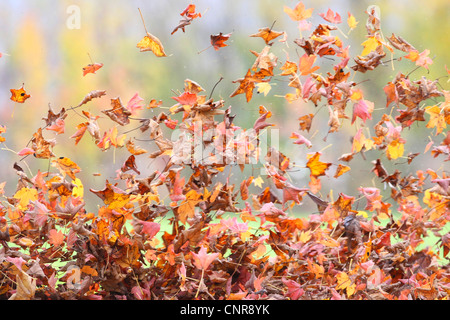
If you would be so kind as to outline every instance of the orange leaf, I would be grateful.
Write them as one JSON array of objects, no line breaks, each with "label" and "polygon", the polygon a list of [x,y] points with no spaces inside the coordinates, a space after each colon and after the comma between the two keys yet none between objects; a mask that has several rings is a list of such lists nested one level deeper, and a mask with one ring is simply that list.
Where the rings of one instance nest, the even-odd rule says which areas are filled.
[{"label": "orange leaf", "polygon": [[299,64],[300,75],[307,75],[319,69],[320,67],[318,66],[312,67],[317,57],[318,56],[313,55],[309,55],[305,53],[300,59]]},{"label": "orange leaf", "polygon": [[85,76],[89,73],[95,74],[97,70],[98,70],[103,67],[103,63],[92,63],[94,64],[90,64],[85,67],[83,67],[83,76]]},{"label": "orange leaf", "polygon": [[192,189],[185,194],[186,199],[184,200],[178,208],[179,219],[183,224],[186,223],[187,219],[190,218],[194,217],[195,213],[195,206],[201,201],[200,199],[202,195],[198,193],[194,190]]},{"label": "orange leaf", "polygon": [[11,93],[12,94],[10,99],[18,103],[24,103],[25,101],[26,100],[31,97],[30,95],[26,93],[27,92],[23,89],[23,85],[20,89],[10,89]]},{"label": "orange leaf", "polygon": [[284,12],[288,14],[291,19],[295,21],[299,21],[307,19],[311,17],[313,10],[313,8],[307,9],[305,9],[304,3],[300,2],[294,7],[296,8],[292,9],[286,6],[284,6]]},{"label": "orange leaf", "polygon": [[81,272],[83,272],[83,273],[96,277],[94,276],[98,276],[98,272],[93,268],[89,266],[86,265],[81,268]]},{"label": "orange leaf", "polygon": [[350,167],[349,167],[345,165],[339,164],[337,169],[336,170],[336,174],[335,172],[334,178],[337,178],[343,174],[349,171],[350,171]]},{"label": "orange leaf", "polygon": [[55,246],[59,246],[64,243],[65,235],[60,231],[55,230],[57,229],[51,229],[49,232],[48,236],[49,240],[49,243]]},{"label": "orange leaf", "polygon": [[320,152],[316,152],[314,155],[310,156],[308,161],[306,165],[310,170],[312,176],[316,177],[316,178],[320,176],[325,175],[325,171],[331,166],[331,163],[326,163],[319,161],[319,158],[321,154]]},{"label": "orange leaf", "polygon": [[270,28],[266,27],[258,30],[258,33],[250,35],[250,37],[260,37],[264,40],[267,45],[270,45],[270,41],[271,41],[280,36],[285,33],[283,32],[279,32],[275,31]]}]

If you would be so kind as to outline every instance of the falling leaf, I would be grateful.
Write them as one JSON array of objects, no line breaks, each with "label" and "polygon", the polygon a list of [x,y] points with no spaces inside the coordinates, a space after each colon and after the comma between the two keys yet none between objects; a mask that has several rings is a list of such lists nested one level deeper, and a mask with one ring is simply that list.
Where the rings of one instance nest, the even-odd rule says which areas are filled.
[{"label": "falling leaf", "polygon": [[300,2],[294,7],[296,8],[292,9],[286,6],[284,6],[284,12],[288,14],[291,19],[295,21],[299,21],[307,19],[311,17],[313,10],[313,8],[307,9],[305,9],[305,5],[301,2]]},{"label": "falling leaf", "polygon": [[176,97],[172,97],[172,99],[176,100],[179,103],[183,105],[190,106],[195,106],[193,105],[197,104],[197,98],[198,100],[197,94],[186,91],[187,92],[183,92],[180,96]]},{"label": "falling leaf", "polygon": [[396,159],[403,156],[404,150],[404,144],[400,142],[400,141],[396,139],[389,143],[388,148],[387,146],[386,154],[389,160],[390,159]]},{"label": "falling leaf", "polygon": [[132,112],[128,109],[124,107],[119,97],[112,99],[111,100],[111,104],[112,108],[107,110],[103,110],[102,112],[107,115],[110,119],[119,124],[122,126],[129,124],[129,118],[132,114]]},{"label": "falling leaf", "polygon": [[259,93],[263,93],[265,97],[269,93],[272,87],[269,83],[265,82],[260,82],[262,83],[257,83],[256,85],[258,88],[257,92]]},{"label": "falling leaf", "polygon": [[421,66],[427,69],[428,69],[428,65],[431,65],[434,61],[430,58],[428,56],[430,52],[428,49],[426,49],[421,53],[420,54],[417,50],[413,50],[408,53],[409,54],[403,57],[407,58],[416,63],[417,66]]},{"label": "falling leaf", "polygon": [[356,28],[356,27],[359,22],[357,21],[356,20],[354,16],[349,12],[348,13],[347,23],[351,30],[355,28]]},{"label": "falling leaf", "polygon": [[139,155],[147,153],[148,151],[140,147],[135,145],[133,141],[130,139],[128,140],[127,140],[126,144],[125,144],[128,151],[133,155]]},{"label": "falling leaf", "polygon": [[372,37],[368,37],[368,39],[361,44],[364,46],[363,53],[360,55],[365,56],[372,52],[373,51],[375,51],[381,44],[380,40],[377,37],[373,36]]},{"label": "falling leaf", "polygon": [[316,60],[317,56],[313,55],[309,55],[305,53],[300,59],[299,64],[300,75],[307,75],[319,69],[320,67],[318,66],[314,66],[313,68],[313,65]]},{"label": "falling leaf", "polygon": [[262,176],[258,176],[258,178],[254,179],[253,182],[254,185],[260,188],[262,188],[262,183],[263,185],[264,181],[261,177]]},{"label": "falling leaf", "polygon": [[75,174],[81,172],[81,168],[74,162],[69,158],[65,157],[61,157],[57,159],[52,161],[55,167],[59,169],[61,173],[64,177],[67,175],[73,179],[74,181],[76,178]]},{"label": "falling leaf", "polygon": [[138,93],[134,93],[136,94],[128,101],[126,108],[127,109],[131,112],[132,115],[136,115],[137,111],[143,109],[143,107],[140,103],[144,101],[144,99],[140,97]]},{"label": "falling leaf", "polygon": [[362,99],[355,103],[353,107],[352,125],[355,121],[357,117],[361,118],[365,123],[367,119],[372,119],[372,113],[374,108],[374,104],[371,102],[367,100]]},{"label": "falling leaf", "polygon": [[165,57],[167,56],[164,50],[164,48],[160,40],[155,36],[147,32],[147,35],[137,44],[137,48],[139,48],[141,52],[150,51],[154,53],[157,57]]},{"label": "falling leaf", "polygon": [[19,103],[24,103],[27,99],[31,97],[31,95],[27,94],[23,87],[23,85],[21,88],[17,89],[10,89],[11,95],[11,100],[16,102]]},{"label": "falling leaf", "polygon": [[329,8],[326,14],[322,13],[319,14],[322,18],[331,23],[338,24],[342,23],[342,21],[341,17],[337,12],[335,13],[330,9]]},{"label": "falling leaf", "polygon": [[18,206],[20,210],[25,210],[30,202],[31,201],[36,201],[38,196],[38,192],[35,188],[31,188],[23,187],[15,193],[14,198],[19,200]]},{"label": "falling leaf", "polygon": [[436,135],[437,135],[443,132],[443,131],[446,127],[447,123],[446,124],[445,112],[442,112],[441,108],[439,106],[435,105],[431,106],[425,107],[425,113],[429,114],[430,115],[430,119],[428,123],[426,125],[427,128],[436,128]]},{"label": "falling leaf", "polygon": [[275,31],[270,28],[266,27],[266,28],[259,29],[257,33],[250,35],[250,37],[260,37],[264,40],[267,45],[271,45],[271,41],[284,34],[286,32],[281,32]]},{"label": "falling leaf", "polygon": [[92,63],[94,64],[90,64],[85,67],[83,67],[83,76],[85,76],[90,73],[95,74],[99,69],[103,67],[103,63]]},{"label": "falling leaf", "polygon": [[309,157],[308,161],[306,165],[310,170],[311,171],[311,175],[317,178],[317,177],[325,175],[325,171],[331,166],[331,163],[325,163],[320,161],[319,159],[321,155],[320,151],[315,153],[309,156]]},{"label": "falling leaf", "polygon": [[312,143],[307,139],[303,136],[302,135],[295,132],[293,132],[290,138],[293,139],[298,139],[292,143],[296,144],[300,144],[298,145],[305,144],[307,148],[311,148],[312,147]]},{"label": "falling leaf", "polygon": [[211,44],[214,48],[216,51],[223,47],[228,46],[225,42],[228,41],[231,35],[231,33],[227,34],[223,34],[222,32],[220,33],[215,35],[211,35],[210,38]]},{"label": "falling leaf", "polygon": [[335,173],[334,178],[337,178],[343,174],[349,171],[350,171],[351,168],[350,167],[345,165],[339,164],[337,168]]}]

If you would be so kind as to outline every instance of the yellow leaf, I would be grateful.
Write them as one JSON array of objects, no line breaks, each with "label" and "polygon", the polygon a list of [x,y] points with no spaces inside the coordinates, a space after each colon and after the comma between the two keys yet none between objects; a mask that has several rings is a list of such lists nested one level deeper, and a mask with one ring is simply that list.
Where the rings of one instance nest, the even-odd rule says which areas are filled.
[{"label": "yellow leaf", "polygon": [[445,112],[441,112],[441,108],[440,107],[435,105],[436,106],[429,106],[425,108],[425,112],[430,115],[430,119],[426,126],[428,128],[435,128],[436,126],[436,135],[440,134],[446,127],[446,125]]},{"label": "yellow leaf", "polygon": [[260,188],[262,188],[262,183],[263,185],[264,181],[261,177],[262,176],[258,176],[258,178],[254,179],[253,182],[254,185]]},{"label": "yellow leaf", "polygon": [[372,37],[370,37],[365,41],[361,44],[364,46],[364,49],[361,55],[364,56],[377,49],[377,47],[381,45],[381,42],[374,36]]},{"label": "yellow leaf", "polygon": [[348,17],[347,21],[348,25],[350,28],[351,29],[357,28],[356,27],[358,23],[359,23],[352,14],[348,13]]},{"label": "yellow leaf", "polygon": [[259,93],[263,93],[265,97],[269,93],[271,89],[271,85],[269,83],[265,82],[262,82],[257,84],[258,89],[257,92]]},{"label": "yellow leaf", "polygon": [[336,277],[338,282],[336,288],[336,290],[344,289],[351,285],[351,281],[348,276],[345,272],[342,272],[336,275]]},{"label": "yellow leaf", "polygon": [[394,160],[402,156],[404,152],[404,144],[400,143],[398,139],[394,140],[388,145],[386,153],[388,158],[390,159],[394,159]]},{"label": "yellow leaf", "polygon": [[18,208],[21,210],[25,210],[27,207],[30,201],[36,201],[38,197],[38,193],[36,189],[24,187],[17,191],[13,197],[14,198],[19,200]]},{"label": "yellow leaf", "polygon": [[302,231],[300,235],[299,241],[304,243],[308,242],[311,238],[311,231],[309,230],[305,231]]},{"label": "yellow leaf", "polygon": [[83,198],[84,192],[84,188],[82,183],[80,179],[76,178],[76,179],[72,181],[72,184],[76,186],[72,189],[72,196],[76,198],[79,197],[79,198]]},{"label": "yellow leaf", "polygon": [[355,293],[356,289],[356,284],[352,284],[352,285],[347,286],[346,291],[348,299],[349,298]]},{"label": "yellow leaf", "polygon": [[151,51],[158,57],[165,57],[166,55],[164,51],[164,48],[161,42],[158,38],[147,32],[147,34],[137,45],[141,52],[147,51]]}]

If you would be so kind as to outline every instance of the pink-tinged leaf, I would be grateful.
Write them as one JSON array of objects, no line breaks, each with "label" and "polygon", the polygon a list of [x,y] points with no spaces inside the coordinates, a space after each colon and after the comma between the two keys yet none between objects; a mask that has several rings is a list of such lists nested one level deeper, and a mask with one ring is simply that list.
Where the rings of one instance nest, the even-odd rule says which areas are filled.
[{"label": "pink-tinged leaf", "polygon": [[171,201],[177,202],[178,201],[184,200],[187,198],[186,197],[183,193],[183,188],[185,183],[185,179],[184,177],[180,178],[180,174],[181,173],[177,172],[174,183],[173,188],[173,190],[171,192],[169,198],[170,196]]},{"label": "pink-tinged leaf", "polygon": [[248,231],[248,224],[246,223],[238,223],[237,221],[237,217],[233,217],[233,218],[225,220],[226,219],[222,219],[220,222],[222,225],[234,232],[235,232],[239,233]]},{"label": "pink-tinged leaf", "polygon": [[57,119],[56,119],[54,123],[46,128],[48,130],[54,131],[58,134],[63,134],[65,131],[65,123],[63,119],[59,118]]},{"label": "pink-tinged leaf", "polygon": [[287,286],[288,290],[287,295],[291,300],[297,300],[304,294],[304,290],[303,289],[299,283],[293,280],[287,280],[284,278],[282,278],[282,280],[283,284]]},{"label": "pink-tinged leaf", "polygon": [[197,253],[192,253],[193,259],[194,259],[193,263],[198,269],[207,270],[209,266],[220,254],[221,253],[213,253],[207,254],[207,252],[206,248],[202,246],[201,250],[200,248],[198,255]]},{"label": "pink-tinged leaf", "polygon": [[177,97],[171,97],[179,103],[183,105],[187,105],[194,106],[197,102],[197,94],[193,93],[191,93],[188,91],[184,92],[184,93]]},{"label": "pink-tinged leaf", "polygon": [[343,299],[341,295],[333,288],[332,287],[331,292],[332,296],[330,300],[341,300]]},{"label": "pink-tinged leaf", "polygon": [[144,233],[148,235],[150,239],[154,237],[160,230],[160,224],[154,222],[148,221],[141,221],[143,220],[139,221],[142,225],[143,226],[142,231]]},{"label": "pink-tinged leaf", "polygon": [[306,20],[300,20],[298,24],[298,27],[300,31],[304,31],[309,30],[311,29],[312,23],[311,23]]},{"label": "pink-tinged leaf", "polygon": [[420,53],[418,58],[416,61],[416,65],[421,66],[427,69],[428,69],[428,65],[431,65],[433,62],[434,61],[430,58],[428,56],[430,52],[428,49],[427,49]]},{"label": "pink-tinged leaf", "polygon": [[143,300],[151,296],[150,291],[149,289],[144,288],[140,286],[134,286],[131,290],[131,292],[137,300]]},{"label": "pink-tinged leaf", "polygon": [[372,112],[374,108],[374,104],[371,102],[367,100],[362,99],[353,105],[353,110],[352,125],[355,121],[357,117],[361,118],[365,123],[367,119],[372,119]]},{"label": "pink-tinged leaf", "polygon": [[331,23],[338,24],[342,23],[342,21],[341,16],[337,13],[335,13],[330,9],[329,8],[326,14],[322,13],[319,14],[322,18]]},{"label": "pink-tinged leaf", "polygon": [[302,145],[300,144],[305,144],[307,148],[311,148],[312,147],[312,143],[302,135],[295,132],[293,132],[290,138],[293,139],[298,139],[292,143]]},{"label": "pink-tinged leaf", "polygon": [[143,107],[140,103],[144,101],[144,99],[139,96],[137,92],[128,102],[126,108],[134,115],[136,114],[138,110],[142,110],[143,108]]},{"label": "pink-tinged leaf", "polygon": [[373,261],[371,260],[369,260],[363,263],[360,263],[360,266],[365,272],[370,274],[374,265],[375,265]]},{"label": "pink-tinged leaf", "polygon": [[33,154],[36,152],[32,149],[27,147],[23,149],[17,153],[20,156],[24,156],[32,154]]},{"label": "pink-tinged leaf", "polygon": [[22,270],[22,265],[27,262],[21,257],[14,258],[12,257],[7,257],[6,260],[11,263],[12,263],[20,270]]},{"label": "pink-tinged leaf", "polygon": [[178,120],[170,119],[166,119],[165,121],[164,119],[164,124],[169,128],[173,130],[175,129],[178,123]]},{"label": "pink-tinged leaf", "polygon": [[56,292],[56,284],[58,280],[55,276],[56,272],[56,270],[50,277],[49,279],[48,277],[48,283],[49,287],[52,292]]}]

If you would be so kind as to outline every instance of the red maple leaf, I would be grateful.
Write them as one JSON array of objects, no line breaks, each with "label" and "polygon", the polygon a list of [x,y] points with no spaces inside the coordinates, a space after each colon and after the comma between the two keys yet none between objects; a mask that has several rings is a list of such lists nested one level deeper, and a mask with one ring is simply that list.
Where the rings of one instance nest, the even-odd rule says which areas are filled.
[{"label": "red maple leaf", "polygon": [[178,102],[183,105],[188,105],[192,106],[196,104],[197,102],[197,94],[193,93],[188,92],[190,91],[185,91],[184,93],[177,97],[171,97]]},{"label": "red maple leaf", "polygon": [[219,34],[210,36],[211,42],[211,44],[217,52],[221,47],[229,46],[224,42],[226,41],[230,38],[231,34],[232,33],[227,34],[219,33]]},{"label": "red maple leaf", "polygon": [[341,16],[337,13],[335,13],[330,9],[329,8],[326,14],[322,13],[319,14],[322,18],[331,23],[338,24],[342,23],[342,21]]},{"label": "red maple leaf", "polygon": [[362,99],[353,105],[353,110],[352,125],[355,121],[357,117],[361,118],[365,123],[367,119],[372,119],[372,113],[374,106],[372,102]]}]

